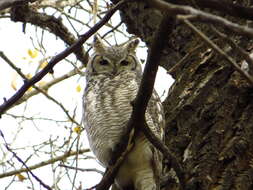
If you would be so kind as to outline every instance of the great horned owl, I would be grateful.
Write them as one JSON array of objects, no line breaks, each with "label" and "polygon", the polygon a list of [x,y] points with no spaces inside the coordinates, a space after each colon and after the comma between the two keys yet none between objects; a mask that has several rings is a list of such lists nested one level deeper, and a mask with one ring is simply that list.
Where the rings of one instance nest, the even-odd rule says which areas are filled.
[{"label": "great horned owl", "polygon": [[[93,45],[95,51],[88,63],[86,77],[87,85],[85,90],[83,102],[84,112],[83,122],[86,129],[90,146],[94,154],[104,167],[108,167],[112,153],[116,146],[120,141],[123,134],[132,111],[131,103],[136,97],[142,74],[141,66],[135,54],[135,50],[139,42],[137,39],[131,40],[121,45],[108,47],[104,45],[100,39],[96,38]],[[159,190],[159,177],[161,176],[162,160],[161,155],[146,138],[141,131],[134,138],[134,145],[130,151],[126,156],[116,176],[114,186],[121,190],[129,189],[142,190]],[[147,124],[156,136],[162,140],[164,136],[164,117],[162,105],[156,92],[154,91],[152,97],[149,102],[145,116]]]}]

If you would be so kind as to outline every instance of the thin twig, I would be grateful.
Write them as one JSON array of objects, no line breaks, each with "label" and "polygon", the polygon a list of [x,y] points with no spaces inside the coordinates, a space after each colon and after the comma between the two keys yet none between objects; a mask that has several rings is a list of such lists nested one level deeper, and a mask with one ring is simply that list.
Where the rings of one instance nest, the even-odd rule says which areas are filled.
[{"label": "thin twig", "polygon": [[237,45],[233,40],[223,33],[217,30],[216,28],[212,27],[211,27],[214,32],[220,37],[224,40],[234,49],[246,60],[249,65],[249,74],[253,75],[253,60],[249,53],[242,48]]},{"label": "thin twig", "polygon": [[[198,6],[202,8],[207,8],[211,9],[215,11],[219,11],[222,13],[226,13],[231,16],[243,18],[247,20],[253,20],[253,7],[252,7],[245,5],[240,5],[244,3],[239,4],[240,2],[239,0],[238,2],[219,0],[194,0],[194,3]],[[188,0],[186,0],[187,3]]]},{"label": "thin twig", "polygon": [[225,28],[238,34],[247,36],[252,38],[253,36],[253,29],[250,28],[246,26],[242,26],[238,24],[232,22],[220,16],[214,15],[213,14],[202,11],[189,6],[181,5],[177,5],[160,0],[148,0],[147,3],[148,3],[153,7],[169,14],[173,16],[178,15],[182,15],[187,16],[188,20],[193,20],[201,22],[206,22],[210,24],[210,23],[217,24]]},{"label": "thin twig", "polygon": [[214,43],[202,32],[195,27],[188,19],[183,16],[178,16],[178,19],[182,20],[186,25],[190,28],[200,37],[213,49],[222,56],[224,57],[224,59],[228,61],[228,63],[232,65],[236,71],[238,71],[252,86],[253,84],[253,78],[247,73],[243,71],[235,61],[220,48]]},{"label": "thin twig", "polygon": [[39,1],[37,0],[1,0],[0,5],[0,10],[3,10],[10,7],[14,6],[18,4],[26,4],[24,3]]},{"label": "thin twig", "polygon": [[[54,34],[62,40],[69,46],[70,46],[76,42],[76,38],[75,37],[71,32],[65,25],[62,20],[62,19],[56,17],[52,15],[48,15],[45,13],[43,13],[36,11],[28,5],[26,4],[22,4],[12,7],[12,8],[10,12],[11,16],[11,20],[15,22],[29,23],[35,26],[38,26],[43,29],[48,31],[49,32]],[[88,56],[84,50],[82,46],[78,47],[80,48],[76,48],[74,52],[78,60],[79,60],[84,64],[86,64],[88,60]],[[22,29],[25,30],[25,28]]]},{"label": "thin twig", "polygon": [[54,66],[59,62],[72,53],[80,48],[84,42],[100,29],[111,17],[118,9],[122,7],[122,5],[126,3],[127,1],[128,0],[123,0],[118,3],[111,9],[108,12],[103,18],[88,31],[85,34],[81,35],[79,39],[72,45],[51,59],[44,69],[43,69],[30,79],[24,82],[24,83],[20,89],[10,98],[3,103],[0,107],[0,116],[14,104],[21,98],[30,87],[42,79],[47,73],[51,72]]},{"label": "thin twig", "polygon": [[39,182],[39,184],[43,186],[44,188],[48,190],[52,190],[51,187],[50,187],[46,184],[38,177],[32,172],[26,164],[16,153],[11,150],[6,141],[4,135],[0,129],[0,134],[2,137],[4,141],[6,149],[13,154],[14,157],[21,163],[22,163],[23,167],[24,165],[27,170],[27,172],[29,172],[35,180]]},{"label": "thin twig", "polygon": [[31,166],[26,167],[28,168],[23,168],[16,170],[11,171],[0,174],[0,178],[3,178],[15,175],[23,172],[27,172],[35,169],[40,168],[47,165],[55,163],[55,162],[64,160],[69,157],[77,154],[81,154],[91,151],[88,149],[80,149],[82,150],[67,152],[62,155],[52,158],[48,160],[42,161],[39,163],[35,164]]},{"label": "thin twig", "polygon": [[[135,111],[138,117],[136,118],[138,124],[135,124],[135,127],[141,127],[142,132],[144,133],[147,138],[158,150],[162,152],[163,156],[167,158],[172,161],[172,166],[175,171],[177,176],[179,180],[181,190],[185,189],[185,179],[183,170],[181,164],[173,154],[165,145],[161,140],[156,137],[146,123],[145,118],[145,114],[146,108],[153,91],[155,78],[158,68],[158,66],[162,56],[162,51],[168,42],[169,35],[172,31],[173,26],[172,26],[171,22],[174,22],[173,18],[165,15],[155,36],[148,55],[147,61],[138,93],[137,97],[134,103],[133,112]],[[139,113],[143,114],[138,116],[138,112]],[[141,119],[141,123],[138,123],[140,121]]]},{"label": "thin twig", "polygon": [[[158,31],[157,31],[150,50],[148,56],[147,62],[144,71],[140,86],[135,100],[133,103],[133,110],[127,125],[126,129],[126,133],[124,133],[118,146],[116,146],[116,150],[113,152],[111,161],[113,165],[112,172],[108,174],[107,178],[103,178],[96,188],[96,190],[99,185],[99,190],[104,190],[108,188],[113,182],[113,180],[117,173],[117,166],[115,166],[115,161],[117,165],[118,160],[123,157],[129,144],[129,139],[133,136],[132,133],[133,130],[142,130],[148,139],[153,143],[152,138],[153,135],[151,131],[151,138],[150,134],[146,133],[145,127],[140,127],[145,125],[145,114],[148,103],[153,91],[155,79],[161,57],[162,51],[168,42],[168,37],[172,30],[175,19],[166,15],[163,19],[160,26]],[[181,189],[184,189],[185,185],[184,173],[180,164],[177,160],[175,156],[170,152],[163,143],[159,145],[159,150],[164,150],[162,151],[163,155],[173,161],[173,167],[177,173],[180,183]],[[157,147],[157,144],[153,144]]]},{"label": "thin twig", "polygon": [[182,58],[174,65],[166,72],[171,75],[175,78],[176,77],[175,73],[177,73],[177,71],[181,65],[183,63],[190,57],[191,57],[193,53],[199,50],[199,47],[200,49],[203,45],[203,43],[201,43],[195,47],[191,50]]},{"label": "thin twig", "polygon": [[84,172],[96,172],[102,175],[105,173],[95,168],[89,168],[83,169],[85,168],[80,168],[69,166],[63,164],[59,164],[58,166],[70,169],[72,169]]},{"label": "thin twig", "polygon": [[68,110],[64,107],[62,103],[61,103],[57,100],[51,96],[45,91],[35,86],[34,88],[38,91],[40,92],[50,100],[59,106],[63,111],[66,115],[69,120],[73,123],[74,123],[78,126],[80,126],[80,123],[79,123],[70,115]]},{"label": "thin twig", "polygon": [[[80,70],[84,68],[84,65],[79,66],[81,67],[76,68],[61,76],[57,78],[55,78],[51,81],[48,82],[44,85],[40,86],[40,89],[44,90],[45,91],[46,91],[51,87],[56,84],[71,77],[77,75],[75,74],[80,74]],[[21,104],[22,103],[29,99],[31,97],[35,95],[39,94],[39,91],[38,91],[34,89],[34,90],[31,91],[27,93],[21,98],[20,98],[18,102],[15,103],[15,105]]]},{"label": "thin twig", "polygon": [[[74,123],[79,126],[80,124],[73,118],[75,117],[70,116],[69,111],[57,100],[48,94],[46,90],[41,89],[41,88],[34,85],[32,85],[33,87],[36,91],[41,93],[60,107],[66,115],[70,121]],[[22,77],[24,81],[28,80],[28,79],[25,75],[21,70],[20,68],[19,68],[10,60],[9,59],[4,53],[0,51],[0,57],[2,57],[8,64],[12,68]]]}]

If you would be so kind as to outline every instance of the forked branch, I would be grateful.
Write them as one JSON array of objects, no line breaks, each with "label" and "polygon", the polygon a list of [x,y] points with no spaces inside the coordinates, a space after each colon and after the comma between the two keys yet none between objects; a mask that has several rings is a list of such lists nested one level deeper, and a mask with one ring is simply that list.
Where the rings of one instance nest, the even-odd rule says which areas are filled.
[{"label": "forked branch", "polygon": [[46,67],[35,75],[35,76],[28,80],[24,81],[24,83],[20,89],[10,98],[9,99],[4,101],[4,102],[0,107],[0,116],[4,113],[21,98],[30,87],[42,79],[45,75],[53,70],[54,66],[66,57],[81,47],[83,43],[84,43],[106,23],[112,16],[126,1],[127,0],[123,0],[118,3],[111,9],[110,9],[104,17],[88,31],[85,34],[81,35],[79,39],[72,45],[51,59]]}]

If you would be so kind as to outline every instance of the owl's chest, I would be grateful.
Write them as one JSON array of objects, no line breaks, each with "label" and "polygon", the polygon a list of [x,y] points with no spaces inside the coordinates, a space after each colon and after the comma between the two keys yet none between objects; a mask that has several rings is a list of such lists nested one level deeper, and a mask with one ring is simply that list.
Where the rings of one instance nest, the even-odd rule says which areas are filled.
[{"label": "owl's chest", "polygon": [[131,101],[133,101],[136,96],[138,88],[137,82],[131,80],[122,82],[111,81],[109,80],[102,83],[97,83],[91,88],[87,90],[84,100],[84,121],[89,139],[90,144],[93,151],[98,158],[103,164],[107,162],[114,147],[119,141],[129,119],[132,111]]},{"label": "owl's chest", "polygon": [[109,80],[102,83],[97,83],[91,88],[87,92],[85,100],[86,107],[86,111],[90,114],[91,117],[95,117],[99,119],[101,118],[105,119],[106,123],[109,116],[111,121],[117,122],[116,119],[119,119],[126,114],[132,110],[131,105],[131,101],[133,101],[136,96],[137,92],[138,86],[137,82],[133,81],[125,81],[120,83],[117,81]]}]

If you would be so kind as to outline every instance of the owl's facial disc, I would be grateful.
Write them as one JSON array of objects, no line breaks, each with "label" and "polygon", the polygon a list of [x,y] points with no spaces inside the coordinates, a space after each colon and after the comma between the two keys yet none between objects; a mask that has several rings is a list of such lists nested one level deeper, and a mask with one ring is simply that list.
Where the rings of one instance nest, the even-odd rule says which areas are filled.
[{"label": "owl's facial disc", "polygon": [[96,55],[93,60],[91,64],[92,68],[92,73],[97,74],[103,74],[113,76],[115,76],[125,71],[131,71],[136,69],[137,62],[134,57],[130,55],[126,55],[121,57],[113,57],[111,56],[109,57],[105,55],[104,56],[98,55]]},{"label": "owl's facial disc", "polygon": [[134,71],[136,69],[137,65],[138,64],[136,60],[133,56],[129,55],[128,55],[116,63],[117,67],[116,65],[117,69],[117,73],[119,73],[125,71]]},{"label": "owl's facial disc", "polygon": [[94,52],[93,56],[88,64],[88,72],[92,75],[106,75],[110,77],[113,77],[118,75],[124,72],[135,72],[141,74],[141,67],[135,54],[135,49],[138,43],[138,40],[133,40],[121,45],[108,47],[101,44],[101,41],[96,41],[94,44]]},{"label": "owl's facial disc", "polygon": [[97,75],[98,74],[110,74],[113,70],[113,65],[111,61],[109,60],[111,59],[109,59],[104,56],[99,55],[95,55],[88,64],[88,69],[89,73]]}]

